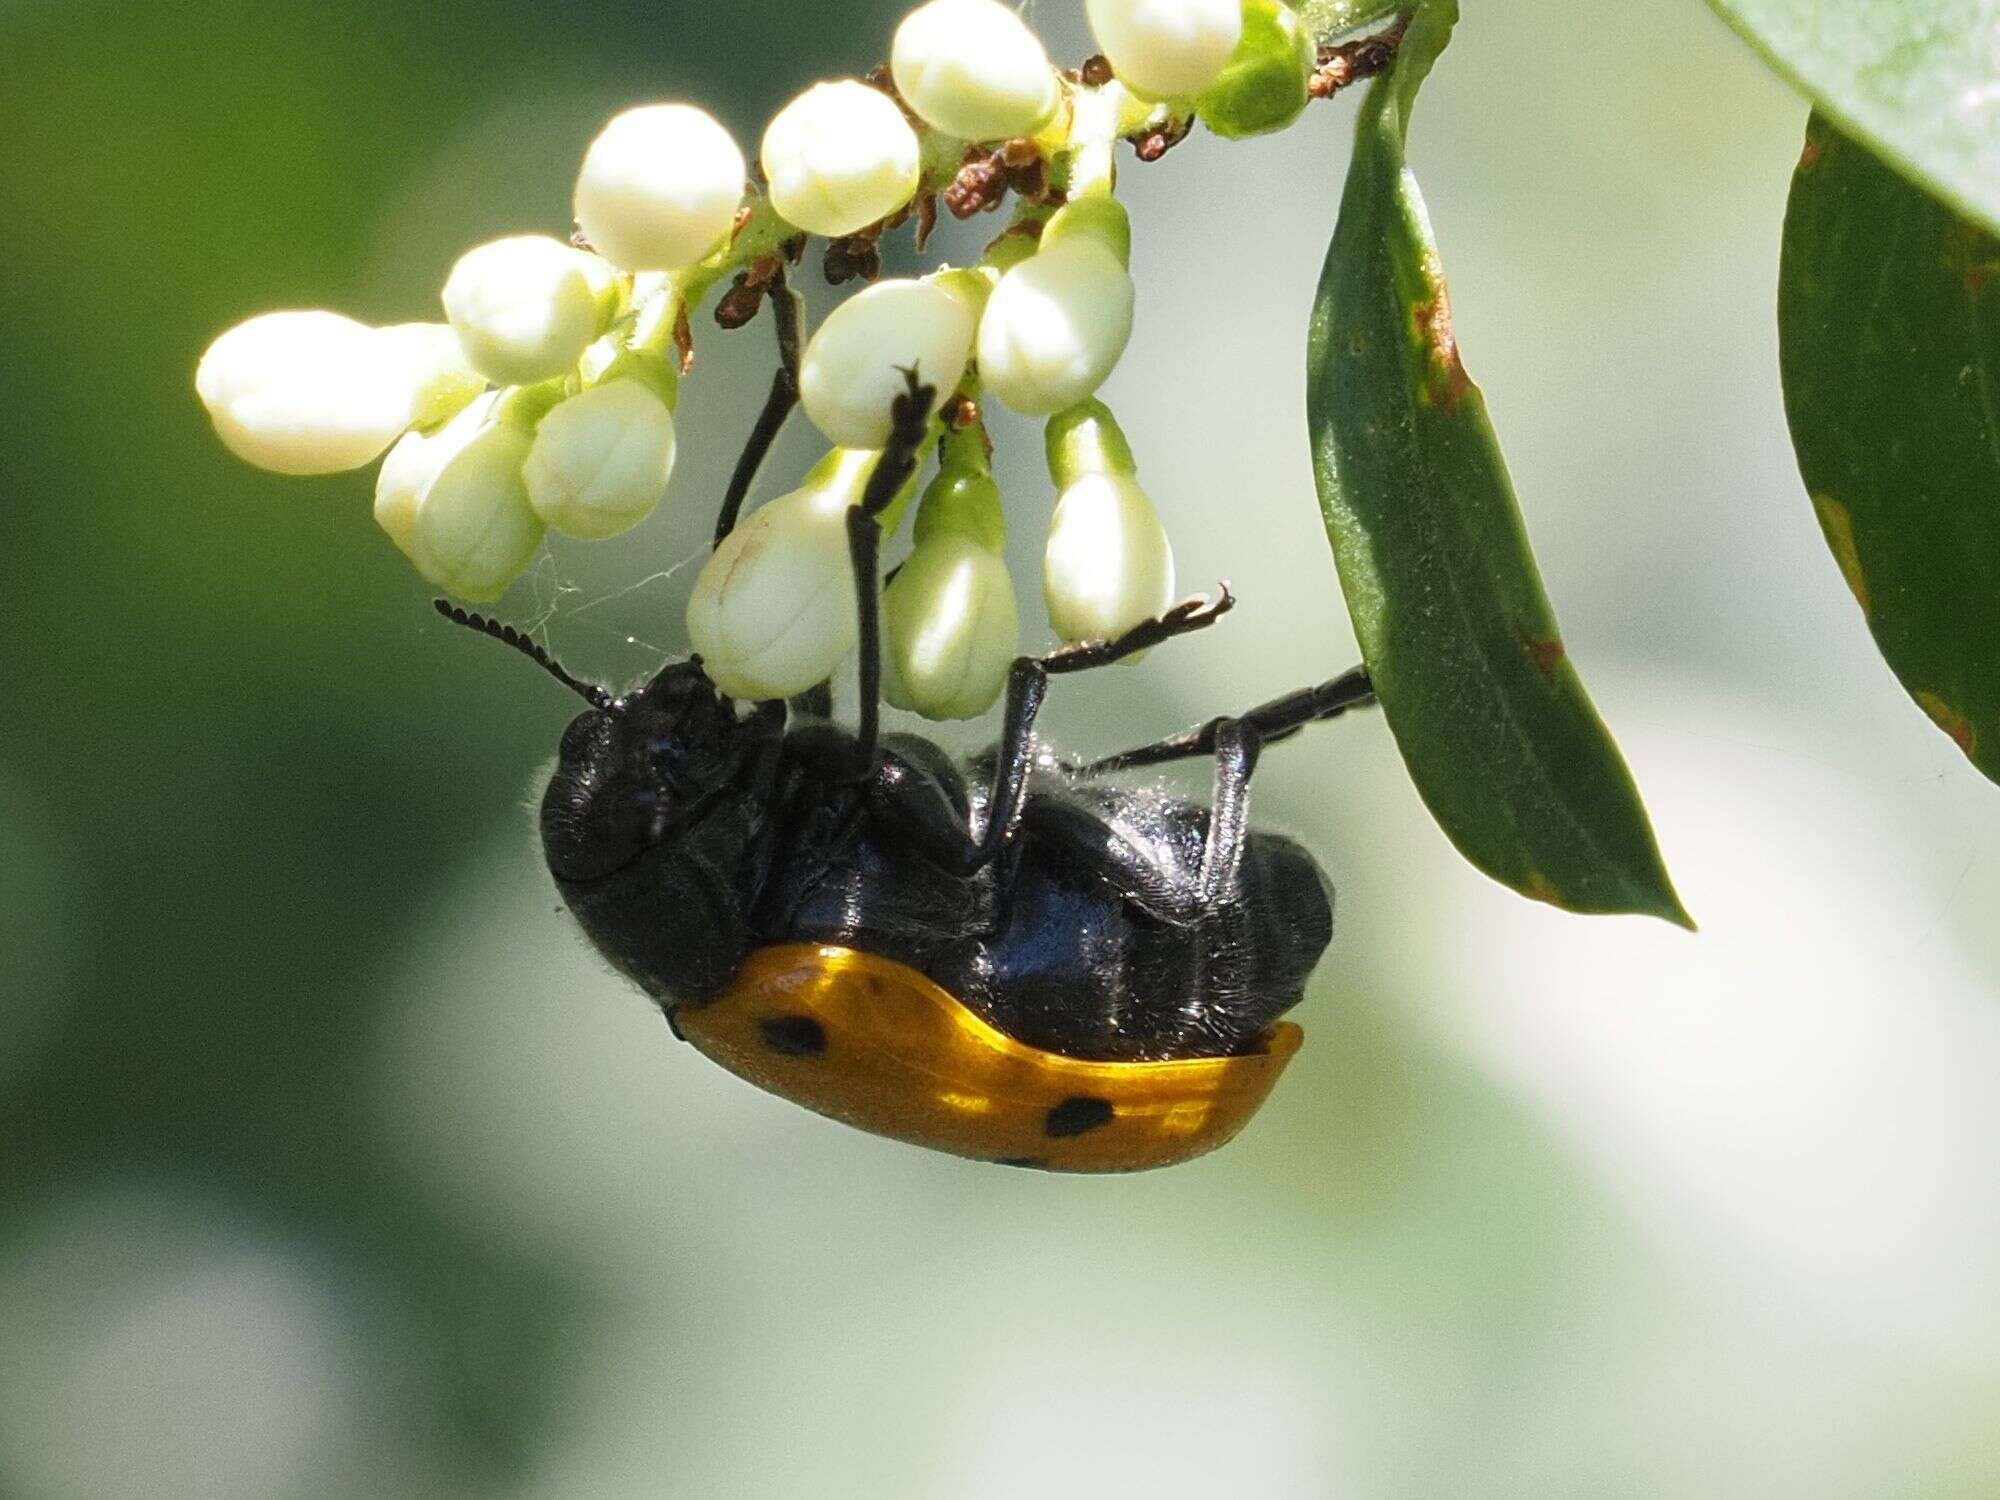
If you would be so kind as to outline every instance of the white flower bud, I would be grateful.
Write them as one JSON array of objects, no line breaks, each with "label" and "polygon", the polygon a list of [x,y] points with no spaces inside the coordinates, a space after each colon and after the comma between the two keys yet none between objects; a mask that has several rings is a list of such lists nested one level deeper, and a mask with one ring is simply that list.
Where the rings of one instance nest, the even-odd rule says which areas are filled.
[{"label": "white flower bud", "polygon": [[964,375],[974,336],[974,316],[964,300],[923,280],[885,280],[861,291],[835,309],[812,338],[803,355],[800,372],[801,399],[808,416],[834,446],[879,450],[889,440],[892,402],[905,388],[903,369],[914,368],[921,380],[938,391],[940,401],[958,385]]},{"label": "white flower bud", "polygon": [[327,474],[358,468],[378,457],[415,418],[419,402],[410,364],[372,328],[329,311],[281,311],[252,318],[219,336],[203,354],[194,385],[224,443],[235,455],[260,468],[289,475]]},{"label": "white flower bud", "polygon": [[547,236],[523,235],[494,241],[471,250],[456,263],[443,290],[444,309],[472,367],[497,384],[530,384],[559,376],[571,369],[598,334],[616,298],[615,274],[604,261]]},{"label": "white flower bud", "polygon": [[898,91],[920,118],[946,134],[975,142],[1034,135],[1051,121],[1060,103],[1060,88],[1043,45],[1017,13],[999,0],[930,0],[909,14],[898,27],[892,47],[891,72]]},{"label": "white flower bud", "polygon": [[1133,326],[1134,282],[1115,252],[1097,237],[1078,235],[1042,250],[1010,269],[997,284],[981,317],[976,356],[982,381],[1005,405],[1025,415],[1049,415],[1091,396],[1108,376],[1123,353]]},{"label": "white flower bud", "polygon": [[885,685],[891,702],[935,720],[972,718],[990,708],[1004,688],[1018,648],[1018,610],[1005,559],[962,534],[944,532],[921,541],[895,575],[883,598]]},{"label": "white flower bud", "polygon": [[527,567],[543,541],[546,528],[531,506],[521,472],[532,441],[527,433],[506,422],[485,424],[444,463],[422,496],[416,512],[411,552],[419,572],[430,582],[453,594],[474,602],[496,600]]},{"label": "white flower bud", "polygon": [[706,112],[687,104],[663,104],[632,109],[612,119],[587,150],[574,193],[574,213],[579,226],[595,250],[613,264],[628,271],[675,271],[694,264],[710,254],[730,229],[742,201],[747,172],[743,154],[725,129]]},{"label": "white flower bud", "polygon": [[1174,601],[1175,573],[1170,541],[1152,503],[1133,477],[1093,472],[1080,477],[1064,490],[1053,515],[1044,560],[1044,589],[1051,624],[1066,641],[1108,640],[1166,609]]},{"label": "white flower bud", "polygon": [[843,487],[797,490],[756,509],[714,550],[696,582],[685,616],[691,643],[711,681],[725,694],[753,701],[789,697],[826,680],[857,641],[858,625],[845,521],[851,498]]},{"label": "white flower bud", "polygon": [[488,382],[472,368],[454,331],[445,323],[410,323],[383,328],[375,335],[411,382],[413,392],[412,423],[420,428],[433,429],[451,419],[487,389]]},{"label": "white flower bud", "polygon": [[415,561],[414,539],[417,514],[424,496],[439,472],[487,424],[498,397],[491,393],[475,399],[434,435],[415,430],[404,435],[389,451],[378,472],[373,511],[377,522],[404,555]]},{"label": "white flower bud", "polygon": [[670,477],[677,451],[673,415],[660,395],[642,379],[622,375],[562,401],[541,420],[523,474],[534,510],[549,526],[568,535],[593,540],[608,538],[639,524],[656,508]]},{"label": "white flower bud", "polygon": [[1088,19],[1098,44],[1121,81],[1140,93],[1155,99],[1178,98],[1198,94],[1216,79],[1232,56],[1242,33],[1241,0],[1085,0]]},{"label": "white flower bud", "polygon": [[817,84],[791,101],[770,121],[759,152],[774,210],[790,224],[827,238],[851,234],[896,212],[911,200],[919,183],[919,141],[902,112],[886,94],[856,80]]}]

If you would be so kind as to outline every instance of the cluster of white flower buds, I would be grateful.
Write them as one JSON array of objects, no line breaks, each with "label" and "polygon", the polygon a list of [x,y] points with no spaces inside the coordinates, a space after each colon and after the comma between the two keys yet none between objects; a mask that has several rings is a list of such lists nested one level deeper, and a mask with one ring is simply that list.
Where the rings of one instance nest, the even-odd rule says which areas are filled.
[{"label": "cluster of white flower buds", "polygon": [[[1018,646],[1019,609],[1004,558],[1006,508],[991,471],[987,400],[1045,423],[1048,466],[1058,492],[1045,553],[1044,596],[1053,627],[1068,640],[1110,637],[1167,606],[1175,588],[1171,548],[1115,420],[1095,395],[1121,359],[1134,323],[1130,221],[1115,197],[1114,145],[1123,138],[1149,160],[1201,122],[1230,139],[1283,127],[1327,88],[1325,59],[1299,18],[1278,0],[1085,0],[1102,57],[1060,73],[1020,15],[1001,0],[927,0],[898,26],[884,73],[815,84],[778,111],[763,134],[754,183],[741,150],[717,120],[687,103],[652,104],[617,115],[589,145],[574,189],[575,240],[526,233],[476,247],[457,261],[442,290],[443,322],[371,328],[326,310],[267,313],[222,334],[202,358],[195,384],[225,444],[250,463],[285,474],[333,474],[380,460],[376,521],[430,584],[472,601],[494,600],[531,565],[549,530],[593,541],[629,532],[658,506],[675,465],[677,388],[689,361],[688,316],[732,277],[715,313],[726,327],[748,322],[815,235],[826,238],[828,279],[873,281],[826,316],[798,359],[798,399],[832,450],[795,490],[754,510],[718,546],[697,581],[686,619],[693,645],[721,690],[750,700],[792,696],[827,679],[855,644],[858,625],[846,521],[890,437],[892,404],[911,370],[938,395],[930,422],[939,468],[918,499],[919,475],[877,519],[888,536],[914,499],[913,548],[892,574],[882,600],[885,689],[891,701],[935,719],[976,716],[997,699]],[[996,206],[1013,192],[1016,216],[974,265],[881,281],[875,244],[886,230],[915,217],[922,247],[942,203],[961,219]]]}]

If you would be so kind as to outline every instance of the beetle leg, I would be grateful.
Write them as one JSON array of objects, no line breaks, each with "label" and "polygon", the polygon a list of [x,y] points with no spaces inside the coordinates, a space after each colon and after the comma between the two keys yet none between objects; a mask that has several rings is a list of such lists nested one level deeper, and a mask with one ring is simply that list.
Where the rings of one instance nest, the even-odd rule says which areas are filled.
[{"label": "beetle leg", "polygon": [[1176,603],[1161,614],[1142,621],[1119,636],[1110,640],[1071,642],[1035,660],[1050,675],[1080,671],[1116,663],[1175,637],[1191,633],[1213,624],[1236,605],[1234,597],[1225,581],[1214,595],[1195,594]]},{"label": "beetle leg", "polygon": [[799,398],[803,298],[788,284],[781,269],[770,284],[769,293],[777,331],[780,362],[764,405],[736,465],[724,497],[714,533],[714,543],[718,545],[732,532],[759,468]]},{"label": "beetle leg", "polygon": [[1268,745],[1290,737],[1312,723],[1337,717],[1351,709],[1369,705],[1377,701],[1366,669],[1358,666],[1324,683],[1292,692],[1241,715],[1238,720],[1218,718],[1165,739],[1092,762],[1077,769],[1078,776],[1094,776],[1216,753],[1221,726],[1240,721],[1255,729],[1262,743]]},{"label": "beetle leg", "polygon": [[967,877],[989,864],[1010,845],[1020,823],[1034,760],[1033,725],[1048,688],[1048,673],[1036,658],[1018,657],[1010,671],[1003,717],[1003,734],[994,763],[983,831],[975,836],[963,807],[953,805],[936,778],[913,776],[892,757],[884,757],[865,783],[872,810],[892,826],[911,850],[951,874]]},{"label": "beetle leg", "polygon": [[901,754],[885,753],[864,788],[871,813],[909,850],[925,860],[949,871],[969,871],[973,842],[968,830],[966,809],[950,784],[932,768],[915,764]]},{"label": "beetle leg", "polygon": [[865,779],[874,767],[880,734],[881,682],[880,602],[880,515],[893,501],[916,468],[937,394],[936,388],[920,384],[914,369],[905,371],[907,389],[893,400],[891,433],[857,503],[846,514],[846,527],[856,595],[859,647],[859,721],[851,780]]},{"label": "beetle leg", "polygon": [[[744,767],[739,781],[751,806],[763,809],[780,808],[789,801],[788,774],[783,740],[774,737],[759,750],[753,760]],[[750,872],[750,884],[757,894],[753,901],[753,912],[763,905],[770,886],[770,873],[784,860],[794,827],[784,818],[764,816],[745,854],[745,864]]]},{"label": "beetle leg", "polygon": [[[960,814],[932,789],[905,786],[907,778],[875,772],[867,781],[870,799],[877,812],[894,820],[900,832],[922,855],[945,869],[964,876],[986,866],[1011,844],[1020,823],[1035,760],[1034,726],[1053,675],[1076,672],[1118,661],[1176,636],[1207,627],[1233,606],[1226,586],[1216,596],[1194,596],[1112,640],[1069,644],[1043,657],[1018,657],[1009,671],[1001,737],[996,748],[983,830],[975,837]],[[863,706],[864,734],[872,698],[864,683]],[[863,629],[863,672],[867,673],[869,633]],[[807,738],[794,731],[794,745],[808,744]],[[1158,893],[1162,905],[1171,905],[1169,892]]]},{"label": "beetle leg", "polygon": [[1068,644],[1044,656],[1017,658],[1010,672],[986,827],[971,851],[969,869],[989,862],[1012,838],[1020,819],[1035,755],[1034,724],[1046,695],[1050,676],[1081,671],[1115,663],[1172,638],[1208,627],[1234,606],[1233,597],[1225,584],[1215,596],[1194,595],[1111,640]]},{"label": "beetle leg", "polygon": [[1202,904],[1206,910],[1236,883],[1249,830],[1248,813],[1250,778],[1256,766],[1263,742],[1260,732],[1249,719],[1225,719],[1215,727],[1215,769],[1207,838],[1204,845],[1200,879]]}]

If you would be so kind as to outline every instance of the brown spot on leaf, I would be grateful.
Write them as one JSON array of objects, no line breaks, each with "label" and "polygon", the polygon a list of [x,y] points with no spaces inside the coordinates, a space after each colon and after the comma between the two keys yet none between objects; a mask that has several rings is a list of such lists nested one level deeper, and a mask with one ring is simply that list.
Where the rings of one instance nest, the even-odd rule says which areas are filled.
[{"label": "brown spot on leaf", "polygon": [[2000,277],[2000,245],[1992,236],[1961,219],[1953,224],[1947,234],[1944,250],[1945,265],[1957,272],[1968,295],[1977,299],[1989,284]]},{"label": "brown spot on leaf", "polygon": [[1965,715],[1936,693],[1920,690],[1913,694],[1918,704],[1939,728],[1957,744],[1963,753],[1971,758],[1976,754],[1978,743],[1977,729]]},{"label": "brown spot on leaf", "polygon": [[1865,617],[1870,611],[1869,593],[1858,551],[1851,516],[1847,508],[1827,495],[1814,496],[1813,502],[1830,548],[1847,583]]},{"label": "brown spot on leaf", "polygon": [[1813,171],[1821,159],[1823,148],[1820,140],[1814,135],[1808,134],[1803,146],[1796,170],[1798,175],[1804,175]]},{"label": "brown spot on leaf", "polygon": [[1545,676],[1551,676],[1566,657],[1566,647],[1560,638],[1541,638],[1524,633],[1522,639],[1530,657],[1538,671]]},{"label": "brown spot on leaf", "polygon": [[1562,904],[1560,894],[1551,882],[1538,871],[1530,870],[1519,887],[1522,894],[1533,900],[1559,908]]},{"label": "brown spot on leaf", "polygon": [[1414,312],[1418,333],[1426,348],[1431,369],[1424,393],[1429,403],[1450,412],[1473,386],[1463,365],[1456,341],[1448,290],[1442,277],[1433,280],[1434,294],[1429,300],[1416,304]]},{"label": "brown spot on leaf", "polygon": [[1972,263],[1967,266],[1964,275],[1964,282],[1967,292],[1974,297],[1980,296],[1987,284],[2000,274],[2000,261],[1986,260]]}]

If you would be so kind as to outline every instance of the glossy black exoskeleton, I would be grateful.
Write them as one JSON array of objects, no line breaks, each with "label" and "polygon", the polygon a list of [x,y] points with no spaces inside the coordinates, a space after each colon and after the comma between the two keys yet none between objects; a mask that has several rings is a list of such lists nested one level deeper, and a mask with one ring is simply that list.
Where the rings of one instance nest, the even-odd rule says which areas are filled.
[{"label": "glossy black exoskeleton", "polygon": [[[1247,826],[1249,781],[1262,746],[1373,698],[1361,669],[1255,709],[1087,766],[1063,765],[1038,747],[1032,730],[1051,677],[1111,663],[1213,622],[1232,604],[1228,593],[1189,600],[1113,641],[1074,645],[1013,665],[999,744],[967,768],[920,736],[878,734],[877,515],[913,469],[934,395],[913,378],[896,406],[894,436],[849,524],[862,631],[860,728],[852,733],[829,722],[824,689],[803,700],[741,706],[719,695],[694,660],[676,662],[623,698],[576,680],[511,629],[439,604],[445,614],[525,650],[593,705],[569,725],[539,813],[545,856],[565,902],[599,951],[668,1012],[722,991],[751,952],[777,944],[815,941],[907,963],[1017,1041],[1073,1057],[1118,1060],[1224,1055],[1247,1049],[1294,1003],[1332,934],[1332,889],[1309,854],[1293,840]],[[775,297],[786,361],[726,501],[719,536],[728,532],[764,450],[792,403],[796,321],[788,290]],[[1110,773],[1191,756],[1214,757],[1214,791],[1209,807],[1102,779]]]}]

